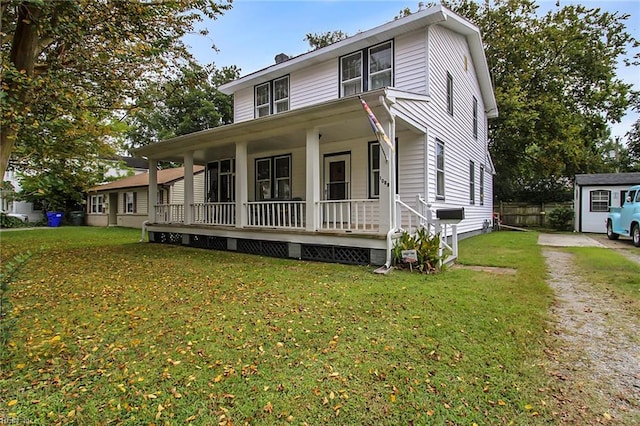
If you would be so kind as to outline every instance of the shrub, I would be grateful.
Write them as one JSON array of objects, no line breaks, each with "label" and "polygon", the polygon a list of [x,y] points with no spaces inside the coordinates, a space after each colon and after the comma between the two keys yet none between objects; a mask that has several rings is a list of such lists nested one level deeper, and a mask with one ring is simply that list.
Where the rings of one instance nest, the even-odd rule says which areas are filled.
[{"label": "shrub", "polygon": [[554,229],[560,231],[568,231],[573,229],[573,221],[574,213],[573,209],[565,207],[560,207],[550,211],[547,216],[547,221],[550,226]]},{"label": "shrub", "polygon": [[26,224],[18,218],[9,216],[6,213],[0,212],[0,228],[18,228],[28,226],[28,224]]},{"label": "shrub", "polygon": [[[440,234],[430,235],[426,228],[420,228],[413,237],[405,231],[396,242],[393,249],[393,264],[398,268],[406,268],[415,269],[420,272],[429,273],[435,272],[439,269],[442,258],[440,255]],[[408,265],[403,262],[402,250],[416,250],[417,263]]]}]

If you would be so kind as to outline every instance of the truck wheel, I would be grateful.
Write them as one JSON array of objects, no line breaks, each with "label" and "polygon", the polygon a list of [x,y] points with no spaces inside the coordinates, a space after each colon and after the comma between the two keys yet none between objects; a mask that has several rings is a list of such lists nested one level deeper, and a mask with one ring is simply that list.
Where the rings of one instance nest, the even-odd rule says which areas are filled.
[{"label": "truck wheel", "polygon": [[613,221],[609,220],[607,222],[607,235],[608,239],[613,240],[617,240],[619,236],[618,234],[613,232],[612,226],[612,222]]},{"label": "truck wheel", "polygon": [[634,246],[636,247],[640,247],[640,228],[638,224],[634,224],[632,228],[631,234],[633,241]]}]

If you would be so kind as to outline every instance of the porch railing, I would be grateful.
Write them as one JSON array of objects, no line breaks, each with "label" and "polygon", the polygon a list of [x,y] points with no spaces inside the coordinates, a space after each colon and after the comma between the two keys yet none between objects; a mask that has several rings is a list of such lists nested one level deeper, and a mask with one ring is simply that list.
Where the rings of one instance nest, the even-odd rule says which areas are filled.
[{"label": "porch railing", "polygon": [[236,208],[234,202],[214,202],[210,203],[198,203],[194,204],[194,223],[198,224],[230,226],[235,226],[236,220]]},{"label": "porch railing", "polygon": [[297,229],[304,229],[305,225],[306,211],[306,206],[305,201],[259,201],[257,202],[249,202],[246,204],[247,212],[247,226],[254,227],[278,228]]},{"label": "porch railing", "polygon": [[184,204],[160,204],[155,206],[155,217],[157,223],[184,223]]},{"label": "porch railing", "polygon": [[318,203],[318,213],[319,221],[318,226],[320,230],[352,231],[363,232],[378,232],[379,228],[378,224],[379,214],[379,200],[375,199],[351,199],[349,200],[323,200]]}]

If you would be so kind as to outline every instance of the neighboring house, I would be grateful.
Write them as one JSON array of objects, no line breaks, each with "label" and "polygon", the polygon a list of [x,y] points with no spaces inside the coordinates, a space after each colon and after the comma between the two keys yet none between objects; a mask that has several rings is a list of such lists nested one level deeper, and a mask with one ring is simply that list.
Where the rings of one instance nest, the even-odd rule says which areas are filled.
[{"label": "neighboring house", "polygon": [[132,157],[117,156],[107,160],[103,160],[106,169],[104,174],[105,180],[112,180],[115,178],[121,178],[148,172],[149,168],[148,162],[144,159]]},{"label": "neighboring house", "polygon": [[[277,63],[219,87],[223,93],[234,95],[234,123],[152,144],[136,150],[135,154],[150,160],[152,176],[157,161],[183,162],[186,170],[183,217],[163,216],[166,206],[156,206],[148,215],[149,240],[266,255],[347,263],[388,264],[394,239],[403,231],[435,220],[430,214],[440,209],[464,208],[464,219],[456,228],[460,234],[471,235],[487,229],[492,220],[492,180],[494,171],[488,150],[487,119],[497,116],[496,102],[478,28],[442,6],[436,6],[361,33],[332,45],[288,59],[279,54]],[[188,178],[194,164],[206,166],[206,202],[197,203],[194,198],[201,195]],[[391,142],[391,147],[375,135],[359,96],[370,106]],[[156,193],[154,178],[150,181],[150,194]],[[458,236],[449,226],[447,235]]]},{"label": "neighboring house", "polygon": [[627,189],[631,186],[640,184],[640,173],[605,173],[603,174],[576,174],[574,187],[575,227],[576,232],[601,233],[606,233],[606,222],[610,206],[617,207],[622,206]]},{"label": "neighboring house", "polygon": [[34,205],[34,203],[25,201],[14,200],[13,197],[16,193],[21,191],[21,186],[14,170],[8,169],[5,173],[3,181],[5,182],[9,182],[13,188],[13,191],[4,191],[0,190],[0,210],[7,213],[24,214],[28,216],[28,222],[38,222],[44,218],[44,214],[42,210],[42,206]]},{"label": "neighboring house", "polygon": [[[149,213],[148,204],[149,173],[147,172],[90,188],[87,193],[87,207],[86,224],[92,226],[108,226],[141,227],[148,218]],[[183,216],[183,209],[169,206],[182,206],[184,198],[184,167],[156,171],[155,177],[157,182],[154,203],[159,214],[167,216],[171,214],[175,217]],[[204,202],[204,167],[193,167],[193,182],[194,190],[199,194],[195,198],[195,202]]]}]

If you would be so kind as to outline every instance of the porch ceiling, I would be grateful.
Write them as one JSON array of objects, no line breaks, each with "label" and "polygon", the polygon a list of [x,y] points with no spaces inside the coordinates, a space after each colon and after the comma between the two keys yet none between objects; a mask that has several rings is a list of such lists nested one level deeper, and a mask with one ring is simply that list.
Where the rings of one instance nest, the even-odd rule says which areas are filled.
[{"label": "porch ceiling", "polygon": [[[194,155],[194,163],[203,165],[214,159],[235,157],[235,143],[246,141],[248,153],[289,148],[302,147],[306,146],[306,133],[308,129],[317,128],[321,136],[321,144],[365,137],[375,139],[367,117],[357,96],[334,100],[318,105],[302,108],[279,114],[219,127],[181,136],[146,146],[135,150],[135,155],[155,160],[183,162],[185,153],[192,151]],[[385,89],[364,93],[363,97],[381,121],[385,119],[387,115],[380,103],[379,97],[385,94]],[[397,126],[405,126],[401,121]]]}]

